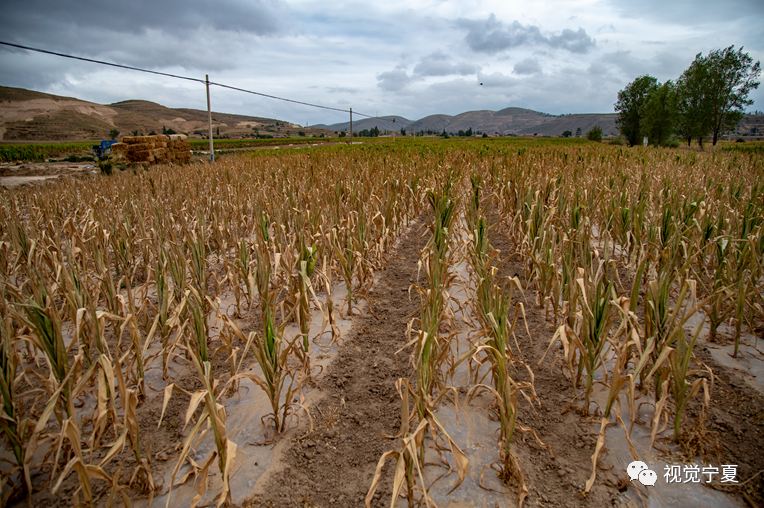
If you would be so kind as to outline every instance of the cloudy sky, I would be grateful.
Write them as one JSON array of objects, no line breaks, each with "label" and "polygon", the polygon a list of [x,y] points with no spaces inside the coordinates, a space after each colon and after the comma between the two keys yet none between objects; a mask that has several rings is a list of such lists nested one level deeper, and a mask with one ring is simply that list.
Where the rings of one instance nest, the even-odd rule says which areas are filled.
[{"label": "cloudy sky", "polygon": [[[3,0],[0,21],[0,40],[80,56],[203,79],[206,73],[214,81],[268,94],[376,115],[398,114],[413,120],[436,113],[457,114],[468,110],[523,107],[554,114],[612,112],[618,91],[639,75],[650,74],[662,81],[676,79],[699,53],[734,45],[743,47],[756,60],[764,60],[764,3],[760,0],[640,0],[491,1],[417,0],[352,1],[268,0],[105,1],[83,0]],[[151,100],[167,106],[206,109],[204,85],[7,48],[0,45],[0,85],[26,88],[105,104],[131,99]],[[212,110],[278,118],[301,124],[346,122],[347,114],[306,107],[212,87]],[[764,109],[764,85],[750,96],[757,102],[748,109]]]}]

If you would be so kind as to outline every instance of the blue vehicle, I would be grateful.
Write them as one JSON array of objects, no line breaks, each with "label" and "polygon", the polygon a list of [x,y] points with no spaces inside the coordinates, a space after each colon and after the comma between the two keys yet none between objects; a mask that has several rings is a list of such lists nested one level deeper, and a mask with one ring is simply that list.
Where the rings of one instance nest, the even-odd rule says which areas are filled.
[{"label": "blue vehicle", "polygon": [[100,145],[92,145],[91,152],[94,158],[99,159],[99,160],[107,157],[111,152],[111,146],[119,142],[116,140],[102,140]]}]

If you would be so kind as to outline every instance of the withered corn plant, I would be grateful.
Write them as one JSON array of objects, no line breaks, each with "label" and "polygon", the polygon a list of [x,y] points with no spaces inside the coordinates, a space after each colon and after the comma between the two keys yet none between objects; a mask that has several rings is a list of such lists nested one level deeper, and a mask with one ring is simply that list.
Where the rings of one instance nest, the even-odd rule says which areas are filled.
[{"label": "withered corn plant", "polygon": [[595,371],[599,368],[604,366],[604,357],[607,352],[609,334],[614,322],[615,316],[614,308],[615,295],[613,283],[607,280],[606,261],[601,261],[595,274],[584,279],[576,279],[581,291],[581,303],[580,324],[577,330],[573,335],[574,342],[579,350],[580,354],[576,379],[579,379],[584,370],[586,374],[586,383],[584,389],[584,412],[589,413],[590,396],[594,380]]},{"label": "withered corn plant", "polygon": [[445,386],[440,372],[450,353],[450,337],[442,337],[440,333],[441,325],[449,312],[449,301],[448,290],[455,277],[449,269],[450,259],[449,255],[451,235],[456,217],[456,203],[451,195],[452,185],[448,180],[440,191],[429,190],[427,195],[433,215],[430,227],[432,235],[428,244],[420,255],[420,265],[425,273],[427,287],[417,287],[421,301],[420,329],[417,333],[415,360],[417,376],[418,404],[417,411],[420,420],[426,418],[434,407]]},{"label": "withered corn plant", "polygon": [[[216,496],[218,507],[232,505],[229,483],[230,475],[235,460],[237,445],[226,437],[226,414],[224,406],[217,402],[217,396],[222,389],[218,385],[218,380],[214,378],[211,363],[202,359],[198,346],[187,341],[185,346],[190,356],[198,377],[202,384],[202,389],[192,393],[190,404],[186,413],[186,426],[189,423],[199,405],[203,400],[204,406],[201,414],[185,440],[177,462],[171,476],[166,506],[170,506],[172,489],[175,484],[175,480],[181,468],[185,463],[195,443],[201,441],[201,437],[196,438],[201,432],[202,436],[211,430],[216,449],[211,452],[201,468],[198,492],[192,502],[192,506],[197,505],[206,491],[209,467],[217,456],[219,469],[223,480],[222,491]],[[192,468],[178,483],[184,483],[192,472],[196,473],[193,461]],[[202,431],[202,427],[206,422],[206,430]]]},{"label": "withered corn plant", "polygon": [[[3,475],[2,479],[3,487],[0,491],[1,500],[4,506],[17,490],[31,500],[32,486],[29,465],[26,459],[27,445],[34,427],[33,422],[27,417],[22,417],[22,409],[18,394],[20,378],[16,375],[20,362],[13,335],[13,326],[8,303],[3,296],[0,302],[2,313],[0,317],[0,395],[2,399],[2,407],[0,407],[0,428],[12,449],[15,462],[12,469]],[[11,479],[19,471],[22,484],[14,484]],[[5,485],[10,485],[6,490]]]},{"label": "withered corn plant", "polygon": [[251,373],[239,373],[231,379],[247,378],[264,390],[271,404],[272,413],[262,417],[265,438],[261,445],[275,441],[286,431],[290,421],[295,414],[295,405],[291,402],[294,395],[301,387],[304,377],[300,375],[304,372],[304,365],[298,374],[288,366],[289,356],[297,346],[299,336],[291,340],[284,335],[289,318],[282,316],[282,324],[276,325],[276,310],[274,306],[274,297],[270,290],[272,269],[271,255],[265,240],[262,236],[256,249],[257,261],[257,286],[259,291],[262,317],[261,334],[251,332],[249,338],[245,338],[242,332],[228,319],[229,325],[240,340],[246,343],[248,348],[251,349],[262,372],[262,377]]},{"label": "withered corn plant", "polygon": [[[409,345],[414,347],[411,357],[416,373],[417,386],[414,399],[417,419],[420,423],[415,436],[422,432],[421,437],[415,439],[418,464],[425,464],[425,431],[428,427],[432,438],[439,436],[446,441],[456,463],[459,479],[454,488],[458,487],[466,477],[469,461],[457,444],[453,441],[435,415],[435,410],[442,398],[455,390],[446,386],[446,371],[453,371],[454,360],[451,342],[455,335],[454,330],[445,335],[441,334],[441,326],[450,321],[448,327],[453,330],[453,313],[450,309],[450,297],[447,291],[456,277],[449,268],[453,257],[450,251],[451,239],[456,218],[456,201],[453,195],[452,179],[459,178],[454,174],[449,174],[445,184],[438,190],[428,190],[427,195],[433,216],[430,225],[431,237],[427,245],[420,254],[419,266],[425,273],[427,287],[413,286],[420,295],[421,306],[419,318],[411,321],[408,326],[408,336],[417,320],[419,327]],[[400,460],[405,462],[405,452]],[[445,369],[449,362],[452,366]]]},{"label": "withered corn plant", "polygon": [[[468,259],[474,276],[474,292],[472,296],[472,306],[481,328],[473,347],[465,356],[486,357],[491,377],[491,385],[487,384],[475,375],[475,383],[468,392],[468,399],[481,392],[487,391],[495,397],[495,414],[500,424],[499,449],[499,461],[491,465],[503,483],[515,489],[518,495],[518,505],[521,506],[529,491],[517,457],[512,453],[511,446],[517,423],[518,393],[529,402],[538,399],[533,384],[533,373],[520,358],[519,346],[513,355],[509,339],[514,336],[518,318],[525,311],[522,302],[517,302],[511,313],[514,287],[522,290],[518,277],[513,277],[505,287],[499,287],[496,278],[497,268],[492,265],[493,254],[487,234],[486,222],[477,200],[469,206],[474,210],[467,214],[467,224],[473,223]],[[512,373],[517,368],[527,368],[531,381],[518,381]],[[534,431],[520,426],[523,431],[531,433],[542,447],[549,449],[538,437]]]},{"label": "withered corn plant", "polygon": [[351,222],[352,214],[348,219],[348,223],[341,234],[336,227],[331,232],[331,240],[335,258],[338,262],[340,268],[340,272],[345,282],[347,293],[347,298],[348,316],[352,316],[353,312],[352,308],[353,302],[353,277],[356,271],[358,253],[355,249],[356,247],[354,237],[348,232],[355,224]]},{"label": "withered corn plant", "polygon": [[[405,493],[408,507],[412,508],[416,506],[436,506],[428,494],[429,486],[426,486],[426,478],[423,472],[424,466],[419,453],[424,443],[427,428],[431,425],[437,425],[436,420],[428,419],[421,420],[412,433],[409,400],[409,395],[413,396],[416,404],[417,394],[410,386],[406,379],[397,379],[396,388],[401,398],[401,429],[399,435],[393,438],[401,437],[401,451],[395,450],[385,452],[379,460],[365,502],[368,508],[376,492],[385,462],[389,458],[395,459],[396,463],[392,495],[390,504],[391,508],[396,506],[401,490],[405,485]],[[457,450],[454,454],[458,469],[460,478],[456,485],[452,488],[451,493],[463,481],[468,463],[465,455],[448,438],[453,450]]]},{"label": "withered corn plant", "polygon": [[298,292],[298,309],[297,313],[299,326],[302,337],[304,351],[308,358],[309,348],[309,342],[310,324],[312,317],[312,311],[310,307],[311,297],[311,293],[315,297],[310,278],[313,274],[315,268],[317,247],[308,245],[304,237],[301,237],[299,244],[299,264],[296,276]]}]

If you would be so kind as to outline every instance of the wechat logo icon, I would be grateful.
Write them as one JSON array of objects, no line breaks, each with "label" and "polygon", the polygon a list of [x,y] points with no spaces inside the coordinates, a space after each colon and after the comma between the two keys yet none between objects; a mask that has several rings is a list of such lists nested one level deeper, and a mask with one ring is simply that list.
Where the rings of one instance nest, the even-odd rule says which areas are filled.
[{"label": "wechat logo icon", "polygon": [[655,472],[649,469],[645,463],[641,461],[632,461],[627,468],[627,473],[632,481],[638,480],[643,486],[654,486],[657,480],[657,476]]}]

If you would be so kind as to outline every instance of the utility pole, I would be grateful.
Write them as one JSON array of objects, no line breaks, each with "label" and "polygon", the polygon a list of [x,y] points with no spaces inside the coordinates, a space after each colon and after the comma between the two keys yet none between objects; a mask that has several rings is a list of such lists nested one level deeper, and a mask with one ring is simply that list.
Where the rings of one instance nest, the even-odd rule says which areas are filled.
[{"label": "utility pole", "polygon": [[212,131],[212,124],[210,103],[209,84],[209,78],[206,74],[206,85],[207,101],[208,113],[209,135],[209,142],[210,162],[213,163],[214,161],[213,136]]},{"label": "utility pole", "polygon": [[352,145],[353,140],[353,136],[352,117],[352,106],[350,109],[350,144]]}]

